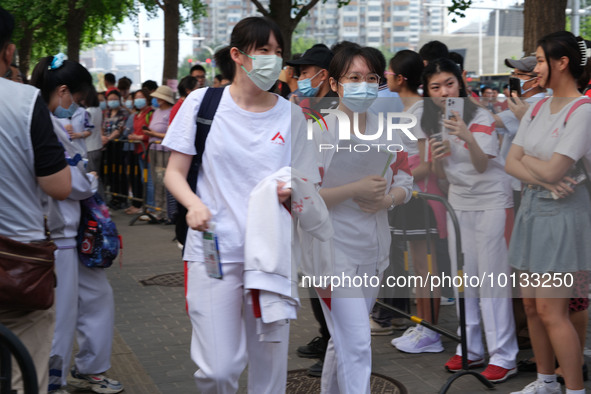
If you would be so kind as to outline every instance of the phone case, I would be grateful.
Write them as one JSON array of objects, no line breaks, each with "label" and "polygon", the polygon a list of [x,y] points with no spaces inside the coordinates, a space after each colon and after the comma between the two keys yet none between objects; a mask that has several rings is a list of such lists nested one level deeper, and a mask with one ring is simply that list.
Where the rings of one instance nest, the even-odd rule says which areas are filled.
[{"label": "phone case", "polygon": [[451,119],[455,117],[456,116],[452,113],[454,112],[458,112],[461,119],[462,118],[463,118],[464,107],[464,103],[463,98],[453,97],[446,99],[446,119]]}]

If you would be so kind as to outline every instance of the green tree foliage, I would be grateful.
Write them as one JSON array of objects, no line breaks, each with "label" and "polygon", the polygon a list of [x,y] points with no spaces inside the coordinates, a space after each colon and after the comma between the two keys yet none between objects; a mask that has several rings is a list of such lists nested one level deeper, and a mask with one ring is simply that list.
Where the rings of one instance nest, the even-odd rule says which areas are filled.
[{"label": "green tree foliage", "polygon": [[80,50],[108,41],[116,27],[125,17],[136,14],[133,0],[67,0],[63,1],[53,0],[0,0],[0,5],[9,11],[14,16],[16,24],[14,39],[18,46],[21,71],[25,73],[29,72],[40,57],[52,55],[61,50],[67,53],[69,59],[78,61]]},{"label": "green tree foliage", "polygon": [[[179,59],[179,39],[178,39],[180,28],[189,21],[197,21],[201,16],[205,15],[206,9],[205,5],[199,0],[140,0],[150,15],[155,16],[159,8],[164,12],[164,53],[163,84],[169,79],[177,79],[178,75]],[[185,17],[181,12],[181,8],[187,13]]]},{"label": "green tree foliage", "polygon": [[[302,18],[315,6],[321,1],[324,3],[328,0],[269,0],[269,5],[266,9],[259,0],[251,0],[258,10],[263,16],[268,17],[276,22],[280,28],[282,33],[285,46],[283,49],[283,58],[287,60],[291,58],[292,50],[292,37],[295,30]],[[338,8],[350,3],[350,0],[338,0]]]}]

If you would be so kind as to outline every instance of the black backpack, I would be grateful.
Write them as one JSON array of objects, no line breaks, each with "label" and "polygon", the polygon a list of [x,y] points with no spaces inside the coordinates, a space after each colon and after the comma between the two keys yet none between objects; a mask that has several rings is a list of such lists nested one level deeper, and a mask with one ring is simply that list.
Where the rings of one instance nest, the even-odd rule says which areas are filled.
[{"label": "black backpack", "polygon": [[[212,123],[225,88],[207,88],[198,111],[196,125],[197,123],[195,142],[196,154],[193,158],[187,178],[191,190],[196,191],[197,178],[201,164],[206,141]],[[175,218],[175,234],[178,242],[185,245],[188,230],[188,226],[186,220],[187,209],[181,204],[177,202],[177,212]]]}]

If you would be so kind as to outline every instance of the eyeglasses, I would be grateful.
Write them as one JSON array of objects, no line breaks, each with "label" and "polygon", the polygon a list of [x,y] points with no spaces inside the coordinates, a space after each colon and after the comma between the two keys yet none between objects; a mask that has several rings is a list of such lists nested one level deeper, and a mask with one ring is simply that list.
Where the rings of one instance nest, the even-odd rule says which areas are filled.
[{"label": "eyeglasses", "polygon": [[390,75],[394,76],[399,75],[403,76],[403,79],[406,80],[408,79],[401,74],[396,73],[389,71],[385,71],[384,74],[385,76]]},{"label": "eyeglasses", "polygon": [[515,77],[519,77],[523,76],[527,77],[534,78],[537,76],[527,73],[522,73],[512,72],[510,75],[510,76]]},{"label": "eyeglasses", "polygon": [[344,77],[345,78],[349,81],[355,83],[362,82],[364,81],[368,83],[379,83],[380,79],[379,75],[375,74],[376,73],[371,73],[364,76],[360,73],[356,72],[352,72]]}]

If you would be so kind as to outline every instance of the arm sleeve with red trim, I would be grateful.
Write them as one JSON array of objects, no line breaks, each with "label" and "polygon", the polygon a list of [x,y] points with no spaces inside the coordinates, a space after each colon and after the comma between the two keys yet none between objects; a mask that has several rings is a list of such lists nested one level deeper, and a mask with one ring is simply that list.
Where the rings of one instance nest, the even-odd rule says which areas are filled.
[{"label": "arm sleeve with red trim", "polygon": [[591,123],[591,104],[585,104],[576,109],[569,118],[563,133],[554,151],[577,161],[582,157],[587,155],[591,156],[591,135],[588,128]]},{"label": "arm sleeve with red trim", "polygon": [[399,187],[405,190],[406,194],[404,201],[406,204],[410,199],[412,195],[413,181],[413,175],[412,177],[408,161],[408,153],[404,151],[396,153],[396,160],[389,166],[392,171],[392,182],[391,187]]},{"label": "arm sleeve with red trim", "polygon": [[499,144],[494,119],[489,113],[483,110],[479,110],[468,127],[469,130],[473,135],[479,146],[486,155],[496,157],[499,152]]}]

